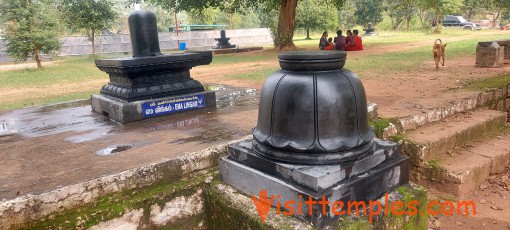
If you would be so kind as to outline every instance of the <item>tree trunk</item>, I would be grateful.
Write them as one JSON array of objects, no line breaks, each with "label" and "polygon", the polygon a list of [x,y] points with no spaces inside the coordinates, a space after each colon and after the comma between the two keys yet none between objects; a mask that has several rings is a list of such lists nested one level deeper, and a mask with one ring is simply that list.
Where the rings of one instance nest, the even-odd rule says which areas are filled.
[{"label": "tree trunk", "polygon": [[495,28],[496,26],[496,22],[499,18],[500,14],[500,12],[496,12],[498,13],[493,14],[493,20],[492,27]]},{"label": "tree trunk", "polygon": [[306,31],[307,35],[306,40],[311,40],[310,36],[309,35],[309,28],[307,28]]},{"label": "tree trunk", "polygon": [[390,17],[391,25],[393,30],[396,30],[397,26],[396,25],[396,20],[392,17]]},{"label": "tree trunk", "polygon": [[176,10],[174,10],[174,16],[176,28],[175,26],[176,29],[175,30],[177,38],[179,35],[179,24],[177,16]]},{"label": "tree trunk", "polygon": [[410,17],[406,18],[406,28],[409,33],[410,29],[410,18],[408,18]]},{"label": "tree trunk", "polygon": [[229,16],[229,28],[232,29],[233,29],[232,22],[232,16],[233,18],[232,13],[230,13]]},{"label": "tree trunk", "polygon": [[436,10],[435,15],[435,21],[436,26],[434,32],[434,33],[439,34],[441,33],[441,28],[440,15],[439,10]]},{"label": "tree trunk", "polygon": [[422,10],[419,11],[419,16],[420,22],[422,26],[422,28],[426,28],[427,26],[425,23],[424,16],[424,12],[423,14]]},{"label": "tree trunk", "polygon": [[92,40],[91,38],[92,44],[92,54],[95,58],[96,54],[95,47],[95,31],[93,28],[91,32],[92,36]]},{"label": "tree trunk", "polygon": [[34,58],[37,64],[37,68],[42,68],[42,64],[41,63],[39,47],[36,47],[34,51]]},{"label": "tree trunk", "polygon": [[297,4],[298,0],[280,0],[280,7],[277,34],[275,37],[275,48],[279,50],[291,50],[296,48],[293,42],[293,38],[295,25],[295,17]]}]

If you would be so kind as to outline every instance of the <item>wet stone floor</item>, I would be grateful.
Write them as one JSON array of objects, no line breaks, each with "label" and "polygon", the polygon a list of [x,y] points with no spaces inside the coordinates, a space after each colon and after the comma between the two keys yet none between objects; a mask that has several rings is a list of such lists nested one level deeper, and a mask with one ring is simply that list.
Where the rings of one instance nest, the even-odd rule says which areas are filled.
[{"label": "wet stone floor", "polygon": [[230,87],[219,85],[213,85],[206,88],[216,91],[217,101],[217,108],[199,110],[159,117],[122,125],[116,123],[98,114],[92,113],[89,100],[0,112],[0,199],[10,199],[30,193],[36,194],[102,176],[159,162],[243,137],[250,134],[252,128],[256,126],[259,93],[252,89]]}]

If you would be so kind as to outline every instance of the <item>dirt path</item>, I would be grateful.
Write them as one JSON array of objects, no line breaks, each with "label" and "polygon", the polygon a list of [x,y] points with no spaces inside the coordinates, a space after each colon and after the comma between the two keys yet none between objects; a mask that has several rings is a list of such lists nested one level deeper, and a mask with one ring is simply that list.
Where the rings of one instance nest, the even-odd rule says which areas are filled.
[{"label": "dirt path", "polygon": [[[502,66],[498,68],[478,68],[474,67],[476,56],[466,56],[465,57],[447,58],[445,66],[436,71],[433,59],[424,61],[418,68],[412,70],[391,72],[382,74],[365,71],[361,77],[365,86],[368,100],[376,102],[379,106],[380,114],[385,117],[403,117],[422,112],[430,108],[434,108],[459,98],[467,97],[472,91],[462,89],[467,82],[499,75],[510,72],[509,60],[500,59]],[[278,62],[276,58],[266,61],[236,63],[232,65],[222,65],[197,68],[192,70],[192,76],[201,82],[250,87],[260,89],[263,84],[259,81],[234,79],[226,76],[271,68],[278,68]],[[430,41],[413,43],[369,46],[363,52],[349,52],[347,57],[351,60],[364,56],[392,52],[401,52],[423,46],[432,46]],[[449,39],[449,41],[463,40],[474,36],[463,36]]]},{"label": "dirt path", "polygon": [[508,166],[504,172],[499,174],[493,174],[482,184],[478,190],[466,198],[465,200],[471,200],[476,202],[476,215],[462,216],[455,215],[451,216],[439,216],[431,218],[429,228],[436,230],[443,229],[456,230],[479,229],[510,229],[510,166]]}]

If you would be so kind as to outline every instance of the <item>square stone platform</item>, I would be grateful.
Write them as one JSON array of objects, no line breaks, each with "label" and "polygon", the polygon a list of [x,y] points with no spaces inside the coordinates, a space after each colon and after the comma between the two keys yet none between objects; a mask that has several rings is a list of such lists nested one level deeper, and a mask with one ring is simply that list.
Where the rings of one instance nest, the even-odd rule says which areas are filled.
[{"label": "square stone platform", "polygon": [[[348,201],[365,201],[368,206],[369,200],[376,200],[386,193],[390,192],[397,187],[408,183],[410,166],[409,158],[400,154],[400,148],[398,144],[374,139],[375,145],[375,152],[369,156],[347,165],[321,165],[317,166],[288,164],[267,159],[254,153],[251,148],[251,140],[246,141],[239,144],[229,146],[229,155],[220,159],[220,171],[222,180],[243,192],[258,198],[262,190],[266,190],[269,197],[274,195],[275,199],[272,205],[276,206],[276,200],[280,201],[281,206],[288,201],[302,202],[303,214],[293,213],[297,218],[307,221],[320,228],[342,217],[334,215],[331,210],[334,201],[343,201],[346,205]],[[313,215],[308,214],[309,207],[305,203],[310,197],[316,201],[321,200],[323,196],[331,203],[327,205],[327,215],[322,215],[322,205],[312,205]],[[293,210],[299,210],[296,205]]]},{"label": "square stone platform", "polygon": [[179,113],[187,111],[205,108],[212,108],[216,107],[216,97],[214,91],[204,91],[204,92],[188,94],[145,100],[129,102],[124,101],[105,95],[92,95],[91,100],[92,110],[122,124],[141,120],[153,117]]}]

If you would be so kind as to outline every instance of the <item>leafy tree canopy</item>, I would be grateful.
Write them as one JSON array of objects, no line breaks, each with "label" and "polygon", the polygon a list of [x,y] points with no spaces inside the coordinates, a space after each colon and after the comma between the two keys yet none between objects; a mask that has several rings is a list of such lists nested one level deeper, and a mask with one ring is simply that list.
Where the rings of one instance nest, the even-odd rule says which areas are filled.
[{"label": "leafy tree canopy", "polygon": [[365,25],[369,23],[370,22],[374,24],[376,24],[382,21],[382,16],[383,8],[382,1],[362,0],[357,0],[355,4],[356,8],[355,15],[356,23],[360,24],[361,25]]},{"label": "leafy tree canopy", "polygon": [[0,3],[0,21],[4,26],[4,36],[7,42],[7,53],[18,62],[23,62],[32,57],[36,60],[38,67],[42,67],[40,57],[40,52],[49,54],[53,51],[60,49],[61,45],[58,40],[60,32],[60,28],[56,9],[50,0],[2,0]]},{"label": "leafy tree canopy", "polygon": [[113,9],[113,3],[108,0],[61,0],[60,9],[62,12],[63,18],[68,27],[75,30],[86,30],[87,32],[96,31],[101,31],[110,27],[118,15]]},{"label": "leafy tree canopy", "polygon": [[298,2],[296,14],[296,28],[302,28],[307,30],[307,38],[309,38],[309,29],[322,30],[328,30],[335,29],[338,25],[338,13],[337,9],[329,6],[320,1],[310,0],[302,0]]},{"label": "leafy tree canopy", "polygon": [[108,0],[61,0],[59,8],[61,9],[64,21],[70,29],[77,30],[82,30],[86,31],[87,35],[93,43],[93,54],[95,54],[95,46],[94,41],[97,33],[107,29],[113,25],[118,14],[113,9],[113,3]]}]

